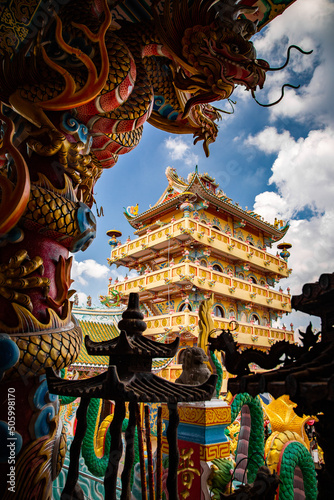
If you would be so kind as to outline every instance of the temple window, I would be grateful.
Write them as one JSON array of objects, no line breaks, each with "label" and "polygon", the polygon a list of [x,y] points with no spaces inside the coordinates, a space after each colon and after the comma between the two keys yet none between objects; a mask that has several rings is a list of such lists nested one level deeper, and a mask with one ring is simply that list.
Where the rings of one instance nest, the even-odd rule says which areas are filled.
[{"label": "temple window", "polygon": [[213,264],[213,269],[214,271],[223,272],[223,271],[220,265],[216,264],[214,266]]},{"label": "temple window", "polygon": [[218,305],[214,307],[214,316],[224,318],[225,316],[224,309],[220,306]]},{"label": "temple window", "polygon": [[260,321],[259,317],[255,314],[251,314],[253,315],[251,316],[250,321],[257,325],[260,325]]},{"label": "temple window", "polygon": [[191,311],[192,309],[190,304],[183,303],[180,307],[179,310],[180,312],[185,310],[186,308],[186,306],[188,306],[188,310]]}]

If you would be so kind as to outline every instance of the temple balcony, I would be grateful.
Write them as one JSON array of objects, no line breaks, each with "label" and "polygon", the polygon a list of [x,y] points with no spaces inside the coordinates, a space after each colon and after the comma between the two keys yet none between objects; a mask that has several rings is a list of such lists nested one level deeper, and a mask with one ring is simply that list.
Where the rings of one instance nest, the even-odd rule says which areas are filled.
[{"label": "temple balcony", "polygon": [[215,296],[220,295],[228,298],[232,297],[238,300],[257,305],[260,305],[273,310],[281,312],[291,312],[291,300],[290,295],[248,281],[240,278],[236,278],[222,272],[216,271],[199,265],[195,265],[191,262],[183,262],[172,267],[152,272],[119,282],[109,287],[109,295],[111,295],[111,290],[115,290],[121,294],[126,296],[131,292],[139,293],[141,303],[150,300],[157,303],[165,300],[182,290],[186,291],[194,286],[209,294],[213,292]]},{"label": "temple balcony", "polygon": [[[177,334],[181,335],[187,332],[198,338],[198,313],[190,311],[184,311],[180,312],[171,312],[167,315],[153,316],[146,317],[147,329],[143,335],[158,336],[158,340],[163,341],[169,339]],[[238,326],[236,330],[231,333],[238,344],[262,348],[268,348],[274,343],[281,340],[285,340],[290,342],[294,342],[294,331],[241,322],[238,322]],[[214,328],[223,329],[228,329],[231,320],[229,319],[212,316]]]},{"label": "temple balcony", "polygon": [[248,243],[242,241],[217,229],[212,228],[205,224],[190,218],[182,218],[172,223],[166,224],[155,230],[149,232],[143,236],[116,247],[111,253],[109,261],[110,265],[114,263],[128,267],[133,267],[134,264],[148,262],[153,258],[157,261],[161,257],[161,262],[166,261],[169,253],[176,250],[182,243],[194,241],[200,243],[205,247],[210,248],[233,261],[237,262],[243,261],[260,270],[265,274],[283,278],[288,276],[290,272],[286,261]]}]

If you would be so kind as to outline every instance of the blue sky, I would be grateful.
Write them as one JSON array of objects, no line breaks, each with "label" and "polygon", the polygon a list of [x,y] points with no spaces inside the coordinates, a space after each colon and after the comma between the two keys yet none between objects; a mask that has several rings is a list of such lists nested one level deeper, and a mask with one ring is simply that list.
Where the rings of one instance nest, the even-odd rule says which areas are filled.
[{"label": "blue sky", "polygon": [[[231,97],[236,102],[234,115],[223,115],[217,140],[210,147],[210,158],[205,157],[201,142],[194,146],[192,136],[169,135],[146,124],[141,142],[133,152],[119,157],[118,163],[111,169],[105,171],[95,187],[95,196],[99,207],[103,206],[104,216],[97,219],[98,224],[97,237],[87,251],[75,254],[72,277],[76,280],[73,286],[79,293],[80,302],[83,304],[88,294],[92,295],[94,305],[99,306],[99,295],[107,293],[108,277],[125,276],[126,270],[106,264],[110,253],[106,231],[113,228],[123,231],[122,242],[133,235],[132,229],[123,216],[124,206],[139,204],[139,212],[143,212],[155,203],[167,185],[165,171],[167,166],[175,167],[179,175],[186,177],[198,165],[200,172],[207,172],[214,177],[226,194],[245,208],[253,209],[271,223],[275,217],[290,220],[291,226],[285,238],[293,245],[289,264],[294,270],[289,279],[281,282],[283,289],[290,287],[293,294],[300,294],[303,283],[315,281],[321,273],[334,271],[334,98],[333,94],[334,66],[334,2],[329,0],[298,0],[253,39],[259,58],[266,59],[273,68],[284,63],[288,44],[295,44],[314,52],[308,56],[293,52],[288,67],[281,71],[268,74],[264,89],[256,93],[259,102],[273,102],[280,96],[280,88],[284,83],[301,84],[299,90],[287,89],[283,101],[271,108],[261,108],[241,86]],[[309,317],[294,312],[291,317],[282,319],[288,326],[292,320],[295,327],[307,325]],[[216,107],[229,110],[227,102],[219,102]]]}]

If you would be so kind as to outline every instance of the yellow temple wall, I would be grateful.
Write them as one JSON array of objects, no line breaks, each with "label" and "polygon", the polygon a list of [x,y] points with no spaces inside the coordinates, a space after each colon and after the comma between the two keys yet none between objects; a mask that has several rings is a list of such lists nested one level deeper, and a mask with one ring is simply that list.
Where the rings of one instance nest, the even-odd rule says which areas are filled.
[{"label": "yellow temple wall", "polygon": [[250,241],[255,247],[260,248],[264,248],[264,242],[262,234],[254,228],[245,227],[247,228],[238,227],[239,220],[234,223],[233,219],[230,215],[219,212],[219,214],[211,214],[207,212],[203,212],[201,211],[198,216],[201,223],[205,223],[216,227],[224,233],[229,232],[235,237],[242,241]]}]

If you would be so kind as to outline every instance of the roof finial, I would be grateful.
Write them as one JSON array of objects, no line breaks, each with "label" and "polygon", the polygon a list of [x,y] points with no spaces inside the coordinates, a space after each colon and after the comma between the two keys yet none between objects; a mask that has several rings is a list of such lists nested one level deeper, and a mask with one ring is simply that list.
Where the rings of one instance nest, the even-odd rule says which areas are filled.
[{"label": "roof finial", "polygon": [[196,165],[195,168],[195,174],[198,174],[198,165]]}]

